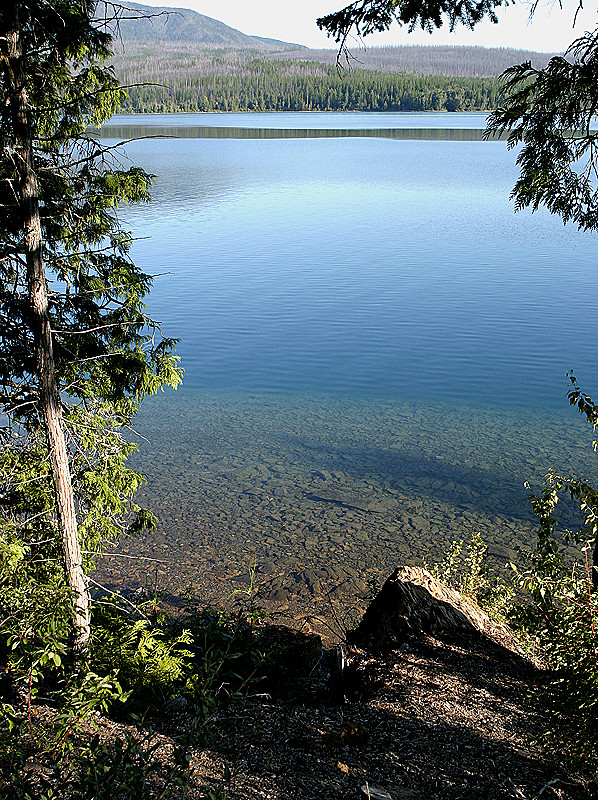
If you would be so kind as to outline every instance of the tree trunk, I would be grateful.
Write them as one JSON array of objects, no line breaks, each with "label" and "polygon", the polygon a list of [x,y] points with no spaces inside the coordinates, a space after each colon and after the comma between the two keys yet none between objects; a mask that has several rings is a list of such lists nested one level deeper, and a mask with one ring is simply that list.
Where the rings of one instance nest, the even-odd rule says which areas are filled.
[{"label": "tree trunk", "polygon": [[28,292],[31,312],[31,326],[35,340],[39,389],[39,403],[44,422],[55,495],[57,523],[61,534],[64,570],[72,595],[73,654],[76,662],[81,663],[85,659],[90,633],[90,618],[87,582],[83,571],[67,448],[64,433],[61,400],[55,373],[51,328],[48,310],[48,296],[44,262],[37,179],[33,159],[33,134],[27,92],[17,3],[15,1],[11,29],[7,31],[8,57],[8,75],[14,134],[15,161],[19,172],[18,196],[21,208],[27,269]]}]

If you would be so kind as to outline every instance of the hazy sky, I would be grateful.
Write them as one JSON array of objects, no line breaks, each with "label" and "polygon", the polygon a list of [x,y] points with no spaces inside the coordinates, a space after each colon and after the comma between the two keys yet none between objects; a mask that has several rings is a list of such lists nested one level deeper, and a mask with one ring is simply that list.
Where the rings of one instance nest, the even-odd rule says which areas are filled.
[{"label": "hazy sky", "polygon": [[[411,34],[397,25],[388,32],[367,37],[366,46],[389,44],[472,44],[490,47],[511,47],[551,52],[564,50],[571,41],[587,30],[596,27],[598,16],[595,9],[588,9],[579,14],[575,28],[571,29],[577,0],[562,0],[563,9],[559,8],[557,0],[540,0],[540,5],[530,24],[529,19],[529,1],[521,0],[518,4],[499,11],[500,21],[496,26],[486,21],[472,32],[462,27],[453,34],[442,29],[430,35],[421,31]],[[218,0],[176,0],[170,4],[159,0],[138,0],[154,6],[166,6],[191,8],[201,13],[219,20],[248,34],[276,38],[317,48],[334,46],[333,41],[320,32],[315,23],[316,18],[347,5],[350,0],[294,0],[290,3],[283,0]]]}]

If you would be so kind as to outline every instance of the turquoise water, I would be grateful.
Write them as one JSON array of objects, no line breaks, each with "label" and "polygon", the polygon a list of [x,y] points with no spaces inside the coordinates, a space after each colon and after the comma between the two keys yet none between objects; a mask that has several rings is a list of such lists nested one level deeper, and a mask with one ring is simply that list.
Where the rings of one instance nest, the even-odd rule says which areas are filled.
[{"label": "turquoise water", "polygon": [[[454,536],[480,529],[502,560],[512,557],[534,536],[523,480],[539,481],[550,465],[592,474],[593,460],[585,455],[589,434],[567,405],[565,373],[572,367],[588,392],[597,387],[596,236],[576,232],[544,212],[515,214],[508,195],[516,177],[515,155],[501,142],[459,141],[455,134],[482,130],[483,114],[206,114],[121,118],[113,124],[170,132],[169,138],[146,139],[126,145],[127,157],[156,175],[153,204],[125,211],[136,237],[133,258],[157,279],[148,306],[167,334],[181,337],[178,351],[185,369],[185,389],[162,402],[148,404],[137,425],[152,444],[143,446],[138,462],[149,474],[147,501],[160,509],[162,538],[146,541],[148,552],[163,547],[171,564],[165,572],[175,584],[212,568],[218,582],[240,575],[252,560],[268,565],[263,577],[272,592],[284,592],[285,581],[307,597],[340,579],[332,572],[314,576],[318,564],[344,561],[351,585],[362,583],[368,570],[381,574],[395,563],[434,557]],[[409,139],[361,135],[395,129]],[[451,128],[450,141],[429,134]],[[344,130],[343,137],[308,133]]]}]

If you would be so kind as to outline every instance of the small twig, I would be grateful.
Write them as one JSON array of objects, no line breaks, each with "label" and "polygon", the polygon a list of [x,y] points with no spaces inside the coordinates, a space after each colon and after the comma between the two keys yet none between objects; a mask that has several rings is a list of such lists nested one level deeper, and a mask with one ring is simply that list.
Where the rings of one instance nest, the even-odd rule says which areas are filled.
[{"label": "small twig", "polygon": [[559,782],[560,782],[560,779],[556,778],[547,782],[540,790],[537,796],[540,797],[546,789]]},{"label": "small twig", "polygon": [[85,550],[80,551],[86,554],[91,554],[96,556],[100,556],[107,557],[112,556],[126,558],[134,560],[144,560],[166,564],[172,563],[171,561],[160,559],[153,558],[149,557],[137,556],[119,553],[114,553],[95,551]]},{"label": "small twig", "polygon": [[[325,596],[328,601],[329,607],[335,622],[338,627],[336,634],[337,635],[341,634],[343,639],[346,640],[348,627],[344,622],[340,620],[336,610],[333,605],[331,596],[334,589],[338,589],[347,583],[349,579],[346,578],[339,584],[328,591]],[[332,629],[329,625],[329,628],[332,632]]]},{"label": "small twig", "polygon": [[508,787],[512,795],[521,800],[528,800],[527,796],[517,787],[509,777],[505,778],[505,783]]},{"label": "small twig", "polygon": [[134,321],[128,321],[109,323],[91,328],[80,330],[53,329],[51,333],[65,335],[86,335],[92,332],[114,327],[124,327],[132,325],[139,325],[141,324],[146,325],[145,321],[142,323],[136,320]]},{"label": "small twig", "polygon": [[121,594],[117,592],[108,590],[108,588],[97,582],[89,576],[86,576],[87,581],[93,584],[98,588],[106,592],[111,595],[119,597],[122,600],[129,605],[138,613],[151,624],[150,618],[137,606]]}]

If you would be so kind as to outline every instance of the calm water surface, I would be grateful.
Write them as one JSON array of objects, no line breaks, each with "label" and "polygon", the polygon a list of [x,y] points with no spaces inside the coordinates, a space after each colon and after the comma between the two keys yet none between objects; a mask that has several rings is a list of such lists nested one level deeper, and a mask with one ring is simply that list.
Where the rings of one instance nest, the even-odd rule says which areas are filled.
[{"label": "calm water surface", "polygon": [[414,129],[436,128],[443,129],[484,129],[486,122],[487,114],[483,112],[458,113],[440,112],[431,113],[425,112],[402,113],[388,112],[373,113],[363,112],[264,112],[262,113],[212,113],[115,115],[106,127],[109,131],[112,125],[138,125],[150,128],[169,126],[180,128],[197,127],[249,128],[260,129],[356,129],[373,129],[377,128]]},{"label": "calm water surface", "polygon": [[[150,475],[147,498],[160,511],[163,539],[146,541],[148,552],[162,546],[169,557],[168,580],[197,582],[206,569],[215,580],[238,577],[254,559],[271,594],[282,601],[288,587],[310,599],[343,578],[358,586],[371,571],[381,574],[396,562],[433,558],[450,539],[480,529],[500,559],[512,558],[534,535],[522,481],[538,482],[550,465],[591,474],[594,466],[586,451],[589,434],[567,406],[565,373],[572,367],[588,392],[597,387],[596,236],[578,233],[544,212],[515,214],[508,195],[517,175],[515,156],[502,142],[458,141],[484,128],[484,114],[334,114],[330,113],[159,115],[115,119],[107,135],[122,135],[127,126],[170,135],[127,144],[127,157],[157,176],[151,205],[127,210],[125,219],[135,232],[134,259],[157,278],[148,305],[167,335],[178,336],[186,388],[162,402],[147,404],[137,425],[152,443],[143,447],[138,462]],[[322,566],[323,562],[350,570],[340,576]],[[409,139],[368,134],[395,130]],[[429,132],[451,129],[450,140]]]}]

